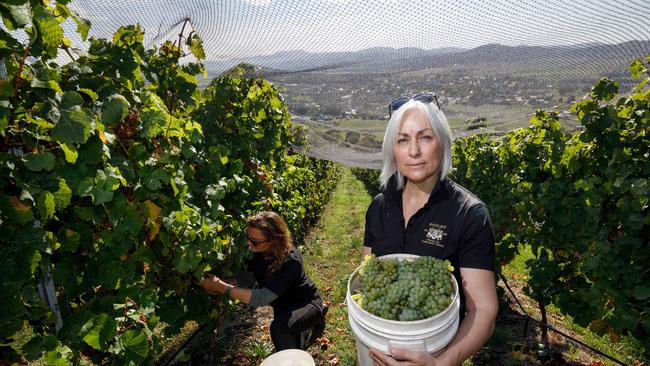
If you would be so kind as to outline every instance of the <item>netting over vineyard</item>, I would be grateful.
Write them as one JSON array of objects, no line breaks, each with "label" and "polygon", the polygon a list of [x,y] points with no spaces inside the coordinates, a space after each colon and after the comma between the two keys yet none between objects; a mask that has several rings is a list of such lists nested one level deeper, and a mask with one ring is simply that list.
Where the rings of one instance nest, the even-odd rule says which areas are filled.
[{"label": "netting over vineyard", "polygon": [[[247,354],[248,340],[218,352],[224,327],[242,309],[234,299],[206,295],[201,282],[208,274],[227,279],[242,270],[250,257],[247,216],[266,210],[281,214],[296,245],[307,244],[301,252],[326,260],[316,270],[324,301],[331,301],[337,323],[313,347],[325,363],[354,364],[353,332],[335,308],[344,301],[340,292],[329,290],[344,281],[362,251],[363,211],[369,198],[337,161],[350,166],[377,167],[390,100],[424,91],[434,92],[454,131],[452,179],[486,204],[465,206],[456,218],[469,222],[461,239],[448,237],[446,249],[460,240],[466,257],[484,253],[500,274],[527,273],[512,280],[537,305],[542,321],[509,306],[481,364],[559,363],[575,349],[567,343],[527,332],[529,321],[548,325],[547,307],[571,323],[561,323],[600,345],[586,347],[619,364],[646,365],[650,355],[649,270],[650,198],[650,21],[649,0],[555,1],[357,1],[191,0],[177,1],[1,0],[0,5],[0,228],[0,364],[95,365],[208,364],[256,364],[216,358],[218,354]],[[415,293],[404,286],[414,273],[406,271],[383,294],[375,282],[351,302],[390,318],[417,319],[447,307],[441,296],[435,305]],[[377,190],[377,169],[351,169],[372,196]],[[426,229],[443,247],[454,218],[450,216]],[[484,225],[488,207],[495,247],[474,231]],[[511,339],[512,319],[525,319],[523,338]],[[197,358],[183,348],[196,342],[202,354]],[[408,292],[408,307],[389,308]],[[325,257],[319,248],[334,243],[340,246]],[[209,330],[210,347],[204,337],[193,338],[202,329]],[[428,253],[430,248],[404,247],[407,252]],[[620,350],[623,362],[607,355]],[[465,220],[479,211],[481,220]],[[265,347],[269,338],[254,337]],[[342,262],[337,250],[350,255]],[[425,265],[428,277],[439,278]]]},{"label": "netting over vineyard", "polygon": [[[120,25],[140,23],[145,28],[145,45],[149,46],[177,38],[183,27],[190,27],[203,39],[209,76],[200,82],[205,84],[215,76],[243,62],[255,65],[255,70],[280,88],[296,123],[307,125],[313,155],[355,166],[378,166],[380,146],[387,117],[387,103],[395,97],[425,91],[435,91],[456,137],[479,133],[499,134],[527,124],[533,111],[540,108],[559,112],[566,128],[576,128],[575,118],[569,114],[570,105],[584,95],[599,77],[608,76],[620,81],[624,92],[632,86],[627,67],[631,60],[650,54],[650,2],[641,0],[517,1],[416,1],[396,0],[356,1],[334,0],[186,0],[181,2],[164,0],[130,1],[76,0],[70,6],[92,22],[91,36],[109,38]],[[83,42],[74,39],[72,21],[69,34],[82,53]]]}]

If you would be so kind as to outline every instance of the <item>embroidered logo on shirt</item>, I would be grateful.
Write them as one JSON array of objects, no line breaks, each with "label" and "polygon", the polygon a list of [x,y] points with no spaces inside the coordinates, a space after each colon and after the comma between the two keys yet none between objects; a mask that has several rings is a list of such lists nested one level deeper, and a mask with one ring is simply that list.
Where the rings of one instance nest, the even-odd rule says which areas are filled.
[{"label": "embroidered logo on shirt", "polygon": [[445,247],[442,243],[444,239],[447,235],[446,230],[447,227],[445,225],[430,223],[428,228],[425,229],[426,233],[423,243],[434,245],[441,247]]}]

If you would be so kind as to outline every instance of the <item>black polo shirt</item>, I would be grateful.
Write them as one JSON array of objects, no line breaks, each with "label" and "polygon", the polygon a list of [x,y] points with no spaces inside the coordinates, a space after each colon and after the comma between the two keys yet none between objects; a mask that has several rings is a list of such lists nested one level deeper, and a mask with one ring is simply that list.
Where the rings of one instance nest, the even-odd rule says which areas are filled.
[{"label": "black polo shirt", "polygon": [[252,259],[249,263],[249,268],[253,273],[261,289],[265,287],[278,296],[278,297],[270,303],[274,310],[274,314],[278,314],[285,311],[292,311],[309,303],[314,303],[318,308],[322,308],[322,302],[316,286],[304,271],[301,257],[298,251],[292,247],[288,257],[274,273],[267,279],[266,274],[270,261],[264,259],[262,253],[255,253]]},{"label": "black polo shirt", "polygon": [[[495,249],[493,229],[486,205],[470,192],[458,184],[447,178],[437,183],[425,205],[414,214],[405,226],[402,203],[402,190],[397,191],[395,176],[392,176],[385,190],[373,199],[366,213],[364,245],[372,249],[372,253],[378,256],[396,253],[405,253],[423,256],[430,256],[445,260],[449,260],[454,267],[454,274],[461,288],[460,267],[495,270]],[[464,296],[461,290],[461,297],[464,305]]]}]

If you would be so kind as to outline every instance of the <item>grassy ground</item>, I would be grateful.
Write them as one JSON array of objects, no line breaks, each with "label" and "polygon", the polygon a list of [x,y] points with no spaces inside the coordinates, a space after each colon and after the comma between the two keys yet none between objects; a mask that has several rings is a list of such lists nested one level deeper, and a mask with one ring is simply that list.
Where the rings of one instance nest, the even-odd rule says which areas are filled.
[{"label": "grassy ground", "polygon": [[365,119],[353,118],[351,119],[344,119],[336,121],[336,125],[341,128],[357,129],[372,130],[379,130],[384,131],[386,127],[388,120],[375,120]]},{"label": "grassy ground", "polygon": [[328,315],[325,335],[327,348],[318,354],[317,358],[321,361],[338,359],[341,365],[354,365],[356,354],[353,335],[348,324],[347,309],[344,303],[349,275],[360,264],[364,224],[364,216],[371,199],[365,190],[362,183],[354,178],[348,169],[345,170],[330,203],[325,210],[319,223],[308,240],[307,252],[304,258],[306,271],[318,286],[325,300],[332,303]]},{"label": "grassy ground", "polygon": [[[306,271],[318,286],[325,301],[330,304],[326,329],[322,337],[307,350],[314,358],[317,365],[354,365],[356,356],[354,337],[348,325],[345,298],[348,276],[359,264],[362,243],[365,211],[371,199],[360,182],[354,178],[348,169],[344,169],[341,180],[320,219],[306,240],[306,244],[302,249]],[[498,283],[502,293],[500,311],[492,337],[479,353],[462,366],[503,365],[535,365],[612,366],[616,364],[553,332],[549,333],[549,345],[541,344],[541,328],[523,317],[514,296],[521,302],[526,312],[536,319],[540,318],[536,304],[525,296],[522,289],[527,276],[525,260],[532,257],[531,251],[523,247],[520,256],[503,271],[515,296],[506,291],[503,281]],[[220,330],[216,350],[218,365],[257,365],[273,351],[268,329],[273,316],[270,307],[264,307],[251,312],[243,309],[239,317]],[[585,329],[574,325],[570,319],[551,307],[548,311],[550,324],[564,332],[630,365],[645,366],[642,350],[633,340],[625,339],[617,343],[597,336]],[[207,332],[203,332],[172,364],[181,365],[208,365],[210,345]]]}]

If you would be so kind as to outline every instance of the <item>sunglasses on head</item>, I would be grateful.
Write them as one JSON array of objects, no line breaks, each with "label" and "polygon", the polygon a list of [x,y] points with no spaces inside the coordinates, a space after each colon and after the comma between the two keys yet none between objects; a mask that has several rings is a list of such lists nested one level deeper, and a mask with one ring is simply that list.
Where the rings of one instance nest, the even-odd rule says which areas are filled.
[{"label": "sunglasses on head", "polygon": [[256,240],[252,238],[248,235],[246,235],[248,240],[250,241],[253,246],[255,246],[255,247],[268,241],[268,239],[260,240]]},{"label": "sunglasses on head", "polygon": [[414,95],[411,97],[407,97],[403,96],[393,100],[389,105],[389,116],[392,116],[392,112],[395,111],[408,101],[413,100],[419,101],[427,104],[432,102],[435,100],[437,106],[440,111],[440,107],[436,95],[432,93],[420,93]]}]

